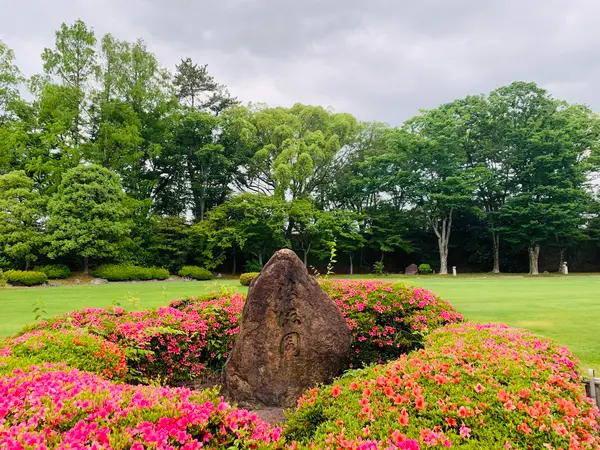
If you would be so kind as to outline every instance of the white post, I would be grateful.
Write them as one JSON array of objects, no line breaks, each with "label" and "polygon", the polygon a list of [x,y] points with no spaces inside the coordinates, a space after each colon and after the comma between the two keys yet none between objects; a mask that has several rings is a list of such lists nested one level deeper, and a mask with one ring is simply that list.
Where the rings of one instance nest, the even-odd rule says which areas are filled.
[{"label": "white post", "polygon": [[457,276],[457,273],[456,266],[452,266],[452,270],[453,276]]},{"label": "white post", "polygon": [[589,369],[588,372],[590,379],[589,384],[590,396],[594,401],[595,404],[598,405],[598,402],[596,393],[595,376],[594,369]]},{"label": "white post", "polygon": [[563,265],[563,274],[567,275],[568,273],[568,269],[567,262],[564,262]]}]

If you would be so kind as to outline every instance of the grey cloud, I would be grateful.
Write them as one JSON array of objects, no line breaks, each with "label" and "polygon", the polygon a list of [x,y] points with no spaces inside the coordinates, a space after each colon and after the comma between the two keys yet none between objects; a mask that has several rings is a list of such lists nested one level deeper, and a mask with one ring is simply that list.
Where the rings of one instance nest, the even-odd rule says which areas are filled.
[{"label": "grey cloud", "polygon": [[470,0],[423,0],[419,1],[379,0],[307,0],[300,2],[277,0],[179,0],[134,0],[24,1],[0,0],[0,11],[10,19],[3,21],[0,37],[17,52],[19,64],[27,74],[40,70],[39,55],[44,47],[52,44],[54,30],[64,21],[70,22],[79,17],[95,28],[99,35],[109,32],[122,39],[144,38],[165,66],[172,68],[181,58],[189,56],[199,63],[209,63],[209,70],[243,101],[260,101],[275,105],[290,105],[297,101],[332,106],[335,110],[351,112],[363,120],[378,120],[397,124],[417,113],[419,108],[429,108],[465,95],[486,92],[515,80],[535,81],[552,91],[554,96],[600,109],[600,93],[594,88],[600,72],[600,29],[596,26],[600,15],[600,5],[594,0],[514,0],[492,1]]}]

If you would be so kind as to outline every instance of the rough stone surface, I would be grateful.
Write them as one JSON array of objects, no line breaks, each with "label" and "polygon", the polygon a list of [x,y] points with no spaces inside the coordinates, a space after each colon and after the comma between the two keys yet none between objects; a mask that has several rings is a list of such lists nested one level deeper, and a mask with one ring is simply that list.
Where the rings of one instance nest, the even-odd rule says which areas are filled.
[{"label": "rough stone surface", "polygon": [[405,268],[405,274],[408,275],[417,275],[419,271],[418,270],[418,266],[415,264],[411,264]]},{"label": "rough stone surface", "polygon": [[240,330],[229,358],[224,367],[224,386],[226,394],[230,399],[247,408],[282,407],[288,408],[296,406],[297,400],[307,388],[329,382],[342,371],[347,358],[351,342],[351,333],[338,307],[320,287],[294,252],[290,250],[279,250],[267,263],[258,277],[252,280],[240,323]]},{"label": "rough stone surface", "polygon": [[108,283],[108,280],[100,278],[95,278],[90,281],[90,284],[97,285],[104,284]]}]

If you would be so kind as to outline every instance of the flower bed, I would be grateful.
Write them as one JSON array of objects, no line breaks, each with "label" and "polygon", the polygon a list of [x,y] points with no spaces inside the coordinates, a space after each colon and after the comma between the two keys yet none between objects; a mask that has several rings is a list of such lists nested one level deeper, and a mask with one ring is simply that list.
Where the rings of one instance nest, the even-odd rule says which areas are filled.
[{"label": "flower bed", "polygon": [[34,367],[10,377],[0,377],[0,448],[44,450],[58,448],[108,450],[141,450],[146,449],[165,450],[180,449],[184,450],[273,448],[273,442],[279,439],[280,429],[271,427],[247,411],[232,408],[212,391],[194,392],[190,390],[115,384],[92,374],[62,367],[47,366],[40,368]]},{"label": "flower bed", "polygon": [[427,340],[425,348],[387,364],[349,373],[331,386],[312,389],[299,400],[299,410],[291,417],[285,432],[289,448],[333,449],[344,448],[358,449],[483,448],[498,448],[595,449],[600,447],[598,428],[599,411],[586,396],[578,377],[576,363],[567,349],[532,334],[498,325],[461,324],[445,327],[433,333]]},{"label": "flower bed", "polygon": [[368,364],[386,362],[412,350],[423,346],[424,338],[430,332],[445,325],[462,321],[462,316],[447,302],[425,289],[408,287],[403,284],[368,280],[341,280],[322,283],[323,288],[337,304],[345,318],[353,334],[353,341],[350,359],[350,367],[361,367]]},{"label": "flower bed", "polygon": [[47,363],[65,363],[70,367],[101,375],[109,379],[124,380],[127,371],[125,355],[123,351],[119,346],[100,337],[78,330],[37,330],[16,337],[6,339],[0,343],[0,373],[11,372],[18,368],[25,368],[33,364]]},{"label": "flower bed", "polygon": [[[238,332],[238,321],[241,315],[245,298],[243,294],[217,295],[171,301],[168,307],[136,312],[127,312],[121,308],[89,309],[64,314],[28,329],[84,328],[91,333],[102,336],[126,349],[129,382],[147,383],[151,381],[171,384],[197,379],[221,370]],[[406,287],[402,284],[367,281],[324,282],[323,287],[338,305],[354,336],[349,367],[358,367],[375,362],[385,362],[413,349],[422,347],[424,338],[430,331],[446,324],[462,320],[461,316],[447,303],[426,290]]]}]

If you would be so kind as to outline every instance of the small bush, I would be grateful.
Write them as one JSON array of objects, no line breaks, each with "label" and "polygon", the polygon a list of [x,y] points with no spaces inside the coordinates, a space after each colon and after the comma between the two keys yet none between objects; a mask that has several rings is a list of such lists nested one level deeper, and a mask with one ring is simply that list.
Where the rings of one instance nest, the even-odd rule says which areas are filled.
[{"label": "small bush", "polygon": [[47,282],[48,278],[44,272],[30,271],[10,270],[4,273],[7,280],[10,284],[17,285],[23,285],[28,286],[39,285],[43,284]]},{"label": "small bush", "polygon": [[152,267],[143,267],[132,265],[105,264],[98,267],[93,273],[94,276],[105,279],[109,281],[134,281],[138,280],[142,281],[153,280],[166,280],[170,275],[167,269]]},{"label": "small bush", "polygon": [[586,396],[577,371],[577,364],[568,350],[533,334],[499,325],[461,324],[442,328],[430,336],[424,349],[404,356],[386,365],[375,366],[348,374],[331,386],[309,390],[299,401],[299,408],[289,419],[285,433],[288,442],[296,441],[296,449],[322,449],[333,443],[344,442],[343,448],[396,449],[452,448],[467,449],[597,449],[600,445],[597,420],[600,416],[596,407]]},{"label": "small bush", "polygon": [[200,267],[196,266],[185,266],[178,272],[179,276],[189,278],[196,280],[210,280],[213,278],[213,274],[205,268]]},{"label": "small bush", "polygon": [[249,286],[253,279],[254,280],[259,274],[259,272],[249,272],[251,273],[247,273],[241,274],[240,279],[240,284],[244,286]]},{"label": "small bush", "polygon": [[5,287],[7,283],[7,280],[5,276],[3,271],[0,268],[0,288],[3,287]]},{"label": "small bush", "polygon": [[421,264],[418,266],[418,270],[420,274],[430,274],[432,273],[432,269],[430,265],[428,264]]},{"label": "small bush", "polygon": [[6,339],[0,343],[0,355],[12,359],[8,361],[0,361],[0,371],[4,365],[9,369],[17,367],[27,367],[33,364],[65,362],[70,367],[101,375],[109,379],[124,380],[126,372],[126,364],[125,353],[115,344],[107,341],[103,338],[86,333],[81,330],[38,330],[15,337]]},{"label": "small bush", "polygon": [[65,279],[69,277],[71,273],[70,269],[66,265],[62,264],[55,264],[53,265],[46,265],[37,267],[33,270],[40,272],[45,273],[48,279]]},{"label": "small bush", "polygon": [[374,263],[373,268],[373,273],[381,275],[383,274],[385,269],[384,265],[382,261],[378,261]]},{"label": "small bush", "polygon": [[272,428],[251,412],[230,407],[214,390],[197,392],[186,389],[174,389],[151,386],[132,386],[113,383],[94,374],[52,366],[42,366],[19,372],[10,377],[0,378],[0,390],[2,397],[0,447],[10,449],[95,449],[132,450],[203,449],[207,450],[226,449],[273,449],[281,434],[280,428]]}]

